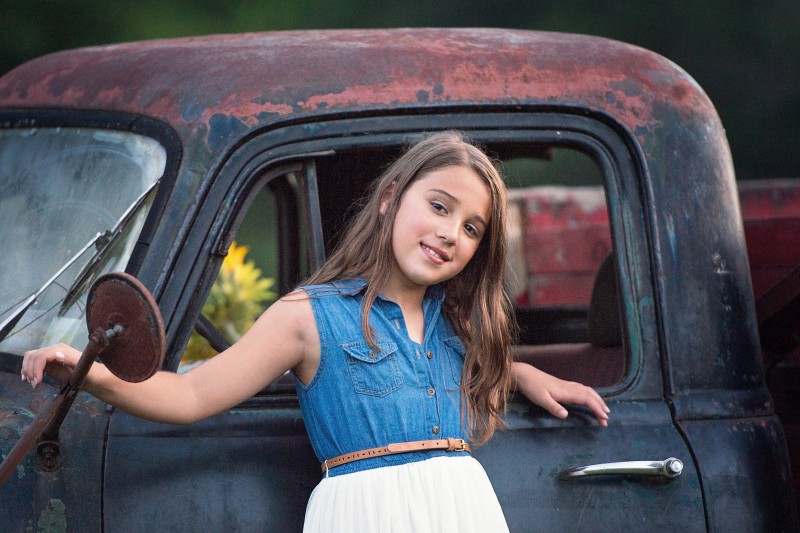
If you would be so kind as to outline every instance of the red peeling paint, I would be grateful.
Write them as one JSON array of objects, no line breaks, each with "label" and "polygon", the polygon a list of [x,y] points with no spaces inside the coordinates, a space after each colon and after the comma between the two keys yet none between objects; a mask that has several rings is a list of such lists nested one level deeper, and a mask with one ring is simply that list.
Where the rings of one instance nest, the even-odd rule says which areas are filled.
[{"label": "red peeling paint", "polygon": [[401,30],[346,30],[223,35],[132,43],[80,49],[51,54],[22,65],[0,79],[0,107],[38,106],[125,111],[157,117],[180,129],[209,128],[209,119],[216,115],[231,115],[253,129],[292,114],[355,110],[372,107],[413,107],[436,104],[509,106],[527,104],[570,103],[597,112],[613,114],[632,131],[659,125],[658,105],[705,117],[715,117],[712,105],[692,79],[668,60],[637,47],[598,37],[501,29],[409,29]]}]

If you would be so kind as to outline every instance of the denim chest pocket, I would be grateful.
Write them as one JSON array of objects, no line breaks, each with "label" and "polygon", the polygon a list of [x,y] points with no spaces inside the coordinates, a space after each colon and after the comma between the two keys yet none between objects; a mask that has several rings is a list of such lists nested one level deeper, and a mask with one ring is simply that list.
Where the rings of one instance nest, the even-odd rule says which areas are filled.
[{"label": "denim chest pocket", "polygon": [[446,346],[448,363],[450,367],[453,379],[457,386],[461,386],[463,365],[466,353],[466,350],[458,336],[453,336],[443,339]]},{"label": "denim chest pocket", "polygon": [[380,351],[375,350],[363,341],[349,343],[343,344],[341,348],[345,351],[348,369],[354,388],[357,393],[374,396],[385,396],[400,389],[403,384],[397,353],[398,348],[395,342],[377,342]]}]

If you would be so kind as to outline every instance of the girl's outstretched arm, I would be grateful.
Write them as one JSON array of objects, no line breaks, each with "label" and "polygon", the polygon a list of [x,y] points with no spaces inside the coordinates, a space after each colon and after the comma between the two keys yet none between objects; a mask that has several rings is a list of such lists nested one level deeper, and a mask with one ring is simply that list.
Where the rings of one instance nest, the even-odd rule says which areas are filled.
[{"label": "girl's outstretched arm", "polygon": [[[267,309],[245,335],[228,349],[183,375],[162,371],[140,383],[128,383],[116,377],[102,364],[94,363],[82,388],[101,400],[135,416],[155,421],[173,423],[190,423],[233,407],[256,393],[291,368],[313,374],[319,359],[319,343],[312,311],[308,298],[280,299]],[[61,379],[67,378],[79,359],[81,353],[63,343],[25,353],[22,368],[22,379],[28,380],[34,387],[40,383],[45,370]]]},{"label": "girl's outstretched arm", "polygon": [[530,401],[538,405],[557,417],[562,419],[568,417],[568,412],[561,404],[573,404],[586,406],[594,413],[600,425],[604,427],[608,425],[608,416],[610,411],[604,401],[596,391],[590,387],[574,382],[565,381],[544,372],[527,363],[515,362],[512,369],[517,389],[523,393]]}]

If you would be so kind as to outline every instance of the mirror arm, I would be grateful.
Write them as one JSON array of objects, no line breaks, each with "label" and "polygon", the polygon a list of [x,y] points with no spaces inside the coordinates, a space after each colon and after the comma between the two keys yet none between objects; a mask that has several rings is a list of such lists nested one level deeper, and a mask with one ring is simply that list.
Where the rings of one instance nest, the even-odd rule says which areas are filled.
[{"label": "mirror arm", "polygon": [[39,441],[58,441],[59,430],[65,418],[68,411],[82,387],[90,368],[99,355],[108,347],[110,338],[123,332],[123,328],[116,324],[113,329],[106,331],[99,327],[90,337],[90,342],[72,372],[67,383],[63,387],[57,396],[64,399],[58,402],[58,407],[53,414],[53,416],[42,432]]},{"label": "mirror arm", "polygon": [[195,324],[195,330],[204,338],[208,341],[212,348],[219,353],[225,350],[231,346],[231,343],[223,336],[212,322],[208,318],[201,314]]}]

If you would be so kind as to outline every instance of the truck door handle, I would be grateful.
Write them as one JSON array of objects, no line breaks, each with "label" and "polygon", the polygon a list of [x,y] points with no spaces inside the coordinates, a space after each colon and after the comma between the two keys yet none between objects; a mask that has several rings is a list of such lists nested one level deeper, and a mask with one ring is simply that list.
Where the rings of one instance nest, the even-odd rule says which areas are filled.
[{"label": "truck door handle", "polygon": [[683,462],[677,458],[671,457],[661,461],[634,461],[616,462],[582,466],[571,468],[560,473],[560,478],[565,480],[585,476],[608,475],[655,476],[669,479],[673,479],[679,476],[683,470]]}]

